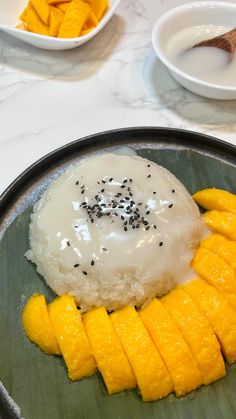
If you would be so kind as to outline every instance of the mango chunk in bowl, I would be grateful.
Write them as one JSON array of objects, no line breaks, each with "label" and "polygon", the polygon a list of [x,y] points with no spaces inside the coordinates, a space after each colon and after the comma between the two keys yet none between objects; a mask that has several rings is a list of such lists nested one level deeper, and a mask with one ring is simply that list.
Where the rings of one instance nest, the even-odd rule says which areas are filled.
[{"label": "mango chunk in bowl", "polygon": [[112,17],[121,0],[32,0],[28,2],[24,0],[15,0],[14,5],[10,4],[7,0],[0,0],[0,30],[1,30],[27,43],[40,48],[51,50],[61,50],[74,48],[83,44],[95,36],[105,25]]}]

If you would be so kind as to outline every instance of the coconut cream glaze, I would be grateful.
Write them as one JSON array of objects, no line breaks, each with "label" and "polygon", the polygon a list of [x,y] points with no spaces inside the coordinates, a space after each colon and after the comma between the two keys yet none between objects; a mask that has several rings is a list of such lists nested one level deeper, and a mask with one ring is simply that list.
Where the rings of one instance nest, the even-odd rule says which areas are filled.
[{"label": "coconut cream glaze", "polygon": [[202,234],[202,225],[198,209],[191,197],[181,183],[168,171],[152,162],[136,156],[106,154],[79,161],[73,165],[51,185],[34,208],[30,229],[30,239],[31,249],[26,256],[36,263],[39,272],[45,277],[46,281],[58,294],[71,293],[84,310],[95,306],[104,305],[109,309],[115,309],[126,304],[140,305],[157,294],[162,295],[185,279],[189,271],[189,262]]}]

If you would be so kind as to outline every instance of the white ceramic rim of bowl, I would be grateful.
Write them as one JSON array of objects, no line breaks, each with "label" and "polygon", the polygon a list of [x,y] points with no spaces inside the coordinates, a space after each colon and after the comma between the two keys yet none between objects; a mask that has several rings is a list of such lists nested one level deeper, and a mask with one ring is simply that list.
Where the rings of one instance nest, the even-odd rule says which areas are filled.
[{"label": "white ceramic rim of bowl", "polygon": [[165,24],[169,23],[170,18],[175,17],[180,12],[184,10],[189,10],[197,6],[204,8],[211,6],[215,6],[221,8],[227,7],[231,7],[236,10],[236,4],[231,3],[227,2],[217,1],[199,1],[197,2],[186,3],[180,6],[178,6],[162,15],[158,20],[154,26],[152,32],[152,43],[155,51],[158,56],[165,66],[171,71],[177,74],[181,77],[193,82],[201,86],[209,87],[221,91],[236,92],[236,87],[229,85],[219,85],[204,81],[198,78],[191,76],[187,73],[182,71],[168,60],[162,50],[158,41],[159,37],[159,33],[162,28]]},{"label": "white ceramic rim of bowl", "polygon": [[[6,32],[14,37],[14,36],[19,34],[19,30],[23,34],[25,39],[19,38],[24,42],[43,49],[47,49],[54,50],[54,48],[41,46],[35,44],[31,44],[30,39],[37,41],[41,40],[46,43],[49,41],[49,44],[53,44],[59,47],[61,43],[62,49],[70,49],[82,45],[94,37],[98,33],[99,33],[112,17],[122,0],[114,0],[110,5],[105,13],[95,28],[88,33],[84,35],[78,37],[70,38],[61,38],[24,31],[13,26],[9,24],[0,24],[0,30]],[[29,40],[26,40],[28,36]],[[61,48],[56,48],[57,49],[59,50]]]}]

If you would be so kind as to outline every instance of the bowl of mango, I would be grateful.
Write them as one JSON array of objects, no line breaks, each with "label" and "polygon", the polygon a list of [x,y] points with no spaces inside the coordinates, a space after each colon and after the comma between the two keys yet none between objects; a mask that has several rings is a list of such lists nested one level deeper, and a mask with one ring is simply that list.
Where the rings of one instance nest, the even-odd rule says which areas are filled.
[{"label": "bowl of mango", "polygon": [[20,0],[16,0],[14,7],[6,0],[0,0],[0,30],[1,30],[21,40],[30,44],[44,49],[57,50],[70,49],[82,45],[96,35],[112,17],[121,0],[30,0],[27,2]]}]

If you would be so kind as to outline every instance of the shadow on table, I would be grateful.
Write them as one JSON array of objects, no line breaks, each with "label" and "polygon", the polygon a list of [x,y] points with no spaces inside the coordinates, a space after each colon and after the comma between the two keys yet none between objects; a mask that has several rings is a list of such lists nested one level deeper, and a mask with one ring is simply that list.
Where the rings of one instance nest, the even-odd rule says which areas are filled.
[{"label": "shadow on table", "polygon": [[56,78],[57,80],[70,81],[85,79],[89,77],[100,69],[115,49],[122,35],[124,23],[123,19],[116,14],[97,35],[87,43],[78,48],[62,51],[50,51],[37,48],[29,45],[10,36],[0,32],[0,65],[5,65],[17,70],[51,79]]},{"label": "shadow on table", "polygon": [[211,126],[216,126],[223,129],[227,132],[231,131],[236,122],[236,101],[228,101],[212,100],[193,94],[178,84],[171,76],[169,72],[152,51],[146,59],[144,67],[144,81],[149,93],[156,102],[159,109],[168,109],[172,111],[194,124],[199,123],[211,128]]}]

